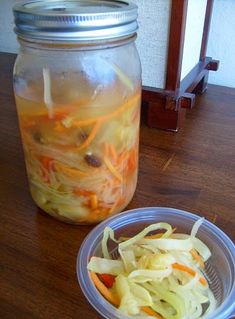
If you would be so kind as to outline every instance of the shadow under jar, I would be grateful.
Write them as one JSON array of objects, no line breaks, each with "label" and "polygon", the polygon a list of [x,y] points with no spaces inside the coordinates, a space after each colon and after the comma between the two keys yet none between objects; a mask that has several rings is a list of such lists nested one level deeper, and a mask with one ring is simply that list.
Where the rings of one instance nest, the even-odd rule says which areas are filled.
[{"label": "shadow under jar", "polygon": [[138,171],[138,156],[141,86],[141,69],[139,57],[135,45],[137,25],[137,7],[125,1],[72,1],[37,1],[14,6],[15,28],[20,46],[20,52],[16,60],[14,70],[14,91],[31,195],[38,206],[51,215],[65,222],[81,224],[96,223],[124,209],[132,198],[136,187]]}]

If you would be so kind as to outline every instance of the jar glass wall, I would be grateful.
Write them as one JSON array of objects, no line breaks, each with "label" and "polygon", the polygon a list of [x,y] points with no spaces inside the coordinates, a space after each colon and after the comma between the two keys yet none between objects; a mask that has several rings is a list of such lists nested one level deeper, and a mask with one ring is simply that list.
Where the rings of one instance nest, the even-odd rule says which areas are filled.
[{"label": "jar glass wall", "polygon": [[122,211],[132,199],[136,186],[138,171],[138,155],[141,88],[141,71],[139,57],[134,43],[135,35],[114,40],[103,40],[84,43],[66,43],[62,44],[49,42],[31,41],[20,39],[21,49],[16,61],[14,71],[14,87],[16,103],[31,194],[37,205],[46,212],[63,221],[74,223],[96,223],[115,213]]}]

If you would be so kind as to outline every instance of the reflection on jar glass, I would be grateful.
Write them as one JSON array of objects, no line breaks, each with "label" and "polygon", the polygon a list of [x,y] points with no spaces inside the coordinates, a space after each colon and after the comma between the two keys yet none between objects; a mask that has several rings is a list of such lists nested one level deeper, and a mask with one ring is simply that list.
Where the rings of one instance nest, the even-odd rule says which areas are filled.
[{"label": "reflection on jar glass", "polygon": [[[139,57],[135,46],[137,9],[135,5],[110,1],[94,6],[94,1],[85,1],[67,1],[63,3],[63,10],[57,10],[56,3],[48,7],[48,1],[35,2],[34,6],[16,5],[14,9],[16,20],[16,31],[21,48],[14,67],[14,90],[30,189],[33,198],[37,205],[46,212],[63,221],[80,224],[95,223],[123,210],[132,198],[136,187],[138,171],[138,157],[141,85],[141,71]],[[29,27],[29,22],[25,16],[25,9],[32,18],[36,16],[34,29]],[[84,27],[84,17],[88,12],[90,18]],[[61,21],[61,11],[65,15]],[[51,20],[55,21],[52,28]]]}]

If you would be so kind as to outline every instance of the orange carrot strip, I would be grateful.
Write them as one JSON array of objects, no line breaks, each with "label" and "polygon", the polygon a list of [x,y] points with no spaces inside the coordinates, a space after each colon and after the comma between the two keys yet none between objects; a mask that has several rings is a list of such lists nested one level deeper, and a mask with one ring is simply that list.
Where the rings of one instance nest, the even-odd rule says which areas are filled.
[{"label": "orange carrot strip", "polygon": [[90,144],[95,137],[99,129],[100,129],[101,123],[100,121],[97,121],[93,128],[88,137],[83,143],[81,146],[77,147],[77,150],[79,150],[83,149],[89,145],[90,145]]},{"label": "orange carrot strip", "polygon": [[139,107],[137,108],[136,109],[133,113],[132,116],[132,120],[133,122],[140,119],[139,118],[141,108]]},{"label": "orange carrot strip", "polygon": [[[173,265],[172,263],[172,268],[175,269],[185,272],[186,272],[191,275],[194,276],[196,275],[196,272],[191,268],[187,266],[181,264],[175,263]],[[199,279],[199,281],[202,285],[206,286],[207,284],[207,282],[205,278],[201,276]]]},{"label": "orange carrot strip", "polygon": [[67,166],[59,162],[55,162],[54,165],[55,170],[58,171],[62,171],[62,172],[70,177],[80,178],[83,177],[89,176],[89,174],[87,173],[74,168],[67,167]]},{"label": "orange carrot strip", "polygon": [[128,237],[122,236],[118,239],[121,241],[125,241],[130,239],[132,237]]},{"label": "orange carrot strip", "polygon": [[98,206],[98,201],[97,196],[98,195],[94,194],[90,196],[90,205],[92,210],[96,210]]},{"label": "orange carrot strip", "polygon": [[128,157],[128,153],[130,153],[126,150],[122,152],[118,157],[118,163],[121,164],[123,163],[121,162],[124,162]]},{"label": "orange carrot strip", "polygon": [[[158,234],[148,235],[143,238],[148,239],[155,239],[160,238],[165,234],[163,233],[156,233]],[[172,232],[173,234],[176,230],[176,228],[173,228]]]},{"label": "orange carrot strip", "polygon": [[127,109],[130,109],[128,108],[133,107],[137,105],[135,104],[138,100],[139,99],[139,95],[136,95],[133,97],[120,107],[116,110],[110,114],[105,115],[101,117],[100,116],[100,120],[105,121],[109,120],[115,117]]},{"label": "orange carrot strip", "polygon": [[27,129],[31,127],[36,125],[36,121],[34,120],[30,120],[22,119],[21,122],[21,126],[23,129]]},{"label": "orange carrot strip", "polygon": [[54,130],[58,132],[62,132],[66,130],[66,128],[60,123],[62,122],[56,122],[55,125]]},{"label": "orange carrot strip", "polygon": [[92,215],[100,215],[101,211],[101,210],[97,208],[98,209],[96,209],[92,211]]},{"label": "orange carrot strip", "polygon": [[97,222],[104,219],[106,217],[110,215],[109,210],[108,208],[103,208],[99,207],[96,209],[91,211],[89,215],[87,216],[87,220],[90,222]]},{"label": "orange carrot strip", "polygon": [[70,126],[77,126],[82,127],[90,125],[96,123],[94,122],[98,122],[96,121],[101,119],[98,117],[99,118],[95,118],[80,120],[72,120],[71,118],[71,122]]},{"label": "orange carrot strip", "polygon": [[205,266],[204,262],[202,258],[197,252],[195,249],[192,249],[190,252],[192,256],[199,264],[201,268],[204,268]]},{"label": "orange carrot strip", "polygon": [[109,170],[121,183],[123,182],[123,178],[122,176],[116,169],[112,164],[108,158],[106,157],[104,157],[104,162]]},{"label": "orange carrot strip", "polygon": [[143,238],[148,239],[155,239],[160,238],[165,234],[163,233],[156,233],[158,234],[148,235]]},{"label": "orange carrot strip", "polygon": [[163,319],[163,317],[159,314],[150,308],[151,307],[146,306],[142,306],[141,309],[142,311],[149,315],[158,319]]},{"label": "orange carrot strip", "polygon": [[[155,239],[160,238],[165,234],[163,233],[158,233],[156,234],[151,235],[147,235],[143,238],[148,239]],[[122,237],[123,240],[131,239],[127,237]],[[175,227],[172,231],[172,233],[175,232],[176,228]]]},{"label": "orange carrot strip", "polygon": [[109,155],[109,144],[108,143],[104,143],[104,154],[107,158]]},{"label": "orange carrot strip", "polygon": [[109,144],[109,148],[110,154],[115,162],[116,162],[117,158],[117,153],[115,147],[114,148],[113,144]]},{"label": "orange carrot strip", "polygon": [[[165,234],[163,233],[156,233],[158,234],[148,235],[143,238],[148,239],[155,239],[160,238]],[[128,240],[132,237],[121,237],[122,242],[123,241]]]},{"label": "orange carrot strip", "polygon": [[73,125],[80,126],[80,127],[83,126],[89,125],[97,121],[104,122],[113,118],[120,114],[128,108],[136,106],[136,103],[140,97],[138,93],[137,95],[135,95],[123,105],[113,112],[109,114],[100,116],[96,118],[94,118],[83,120],[73,120],[71,124]]},{"label": "orange carrot strip", "polygon": [[65,119],[71,111],[71,109],[59,110],[52,109],[55,111],[51,118],[48,116],[47,110],[45,113],[43,112],[35,114],[28,115],[28,116],[31,120],[32,117],[34,120],[34,117],[36,121],[40,121],[40,123],[43,122],[60,121]]},{"label": "orange carrot strip", "polygon": [[112,293],[101,281],[96,274],[97,273],[91,272],[90,271],[90,275],[91,279],[98,290],[104,297],[107,300],[111,303],[116,306],[119,306],[120,302],[117,296]]},{"label": "orange carrot strip", "polygon": [[117,207],[123,205],[125,201],[125,198],[122,196],[120,197],[114,202],[109,211],[109,214],[112,214],[116,208]]},{"label": "orange carrot strip", "polygon": [[136,149],[132,149],[129,154],[129,157],[127,163],[127,170],[128,172],[132,172],[136,169],[137,165],[137,153]]},{"label": "orange carrot strip", "polygon": [[87,197],[88,195],[88,197],[94,194],[93,193],[93,192],[82,189],[78,187],[76,187],[75,189],[74,187],[73,193],[78,196],[83,196]]},{"label": "orange carrot strip", "polygon": [[102,219],[101,213],[102,212],[98,209],[91,211],[89,215],[87,216],[86,217],[87,222],[94,223],[96,223]]},{"label": "orange carrot strip", "polygon": [[51,169],[50,168],[50,164],[53,159],[50,157],[44,156],[40,156],[38,157],[43,167],[47,170]]}]

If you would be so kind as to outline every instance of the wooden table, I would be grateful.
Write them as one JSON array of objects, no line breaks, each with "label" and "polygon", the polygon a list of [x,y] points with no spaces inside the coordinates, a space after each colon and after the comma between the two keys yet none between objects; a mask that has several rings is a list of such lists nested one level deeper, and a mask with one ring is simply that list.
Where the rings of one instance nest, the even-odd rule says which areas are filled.
[{"label": "wooden table", "polygon": [[[39,211],[29,195],[12,88],[12,69],[15,56],[8,54],[0,54],[0,131],[1,137],[0,162],[0,315],[2,319],[29,319],[39,318],[48,319],[89,318],[100,318],[84,298],[77,281],[75,267],[78,250],[84,238],[93,226],[73,226],[58,221]],[[206,217],[218,226],[235,241],[235,90],[216,86],[209,86],[208,92],[198,98],[195,108],[187,113],[187,118],[181,131],[177,133],[155,130],[142,125],[140,137],[140,169],[137,189],[134,197],[128,208],[148,206],[168,206],[193,212]]]}]

